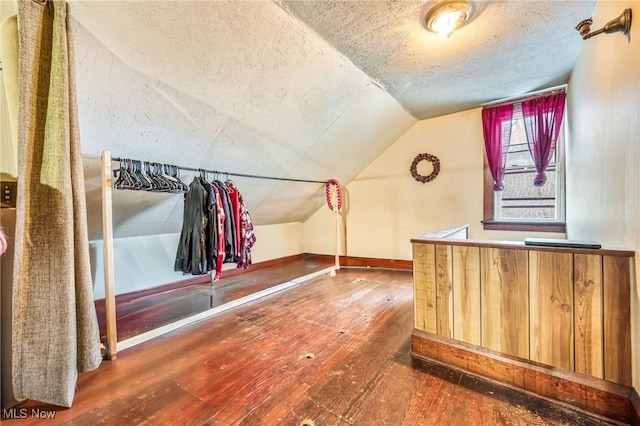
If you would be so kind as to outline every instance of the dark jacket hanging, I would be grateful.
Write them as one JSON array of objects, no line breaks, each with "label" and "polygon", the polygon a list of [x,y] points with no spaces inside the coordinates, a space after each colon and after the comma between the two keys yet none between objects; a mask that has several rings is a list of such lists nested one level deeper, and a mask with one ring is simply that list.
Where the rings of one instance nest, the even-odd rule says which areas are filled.
[{"label": "dark jacket hanging", "polygon": [[184,207],[183,225],[176,256],[174,270],[194,274],[204,274],[208,272],[205,229],[207,224],[207,215],[205,209],[205,203],[207,196],[205,188],[201,185],[199,177],[195,177],[189,186],[189,191],[185,194]]},{"label": "dark jacket hanging", "polygon": [[206,179],[200,177],[200,183],[203,187],[205,191],[204,204],[204,212],[206,217],[205,234],[205,244],[207,268],[209,270],[215,269],[217,255],[218,251],[217,242],[217,222],[218,218],[217,211],[217,197],[213,187]]}]

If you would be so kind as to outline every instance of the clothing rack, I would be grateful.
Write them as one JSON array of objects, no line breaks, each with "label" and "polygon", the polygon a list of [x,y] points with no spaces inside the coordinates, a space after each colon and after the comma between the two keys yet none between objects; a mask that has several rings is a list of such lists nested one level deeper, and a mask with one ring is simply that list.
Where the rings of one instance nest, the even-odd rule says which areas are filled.
[{"label": "clothing rack", "polygon": [[[112,167],[112,161],[123,162],[130,159],[111,157],[110,151],[101,151],[101,157],[102,193],[103,244],[104,279],[105,287],[106,342],[105,353],[106,359],[116,359],[118,348],[116,316],[115,289],[115,275],[113,245],[112,191],[114,180],[114,175]],[[183,171],[204,172],[222,175],[261,179],[297,182],[327,184],[332,182],[328,181],[297,179],[226,172],[171,165]],[[338,211],[337,207],[334,211],[336,233],[335,238],[336,264],[331,269],[329,273],[333,276],[339,267],[339,259],[338,250],[339,244],[338,223]],[[188,318],[175,324],[162,327],[163,331],[156,335],[173,330],[180,326],[205,318],[205,315],[196,315],[192,320]],[[148,340],[148,338],[137,339],[133,337],[122,343],[123,349]],[[291,283],[298,282],[300,280],[292,280]]]},{"label": "clothing rack", "polygon": [[[221,175],[241,177],[250,178],[271,180],[286,181],[296,182],[311,183],[321,183],[325,185],[326,181],[314,180],[301,179],[287,178],[278,177],[247,174],[238,173],[222,171],[211,170],[198,168],[187,167],[183,166],[177,166],[173,165],[183,171],[204,172]],[[130,159],[119,158],[117,157],[112,157],[111,160],[121,162],[125,161]]]}]

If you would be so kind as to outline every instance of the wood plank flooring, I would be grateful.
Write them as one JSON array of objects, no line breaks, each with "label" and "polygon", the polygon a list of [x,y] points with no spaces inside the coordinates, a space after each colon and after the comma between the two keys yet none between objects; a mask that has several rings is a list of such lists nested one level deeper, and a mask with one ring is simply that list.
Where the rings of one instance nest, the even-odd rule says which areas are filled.
[{"label": "wood plank flooring", "polygon": [[[98,370],[80,375],[73,407],[62,409],[29,401],[19,407],[25,409],[56,410],[54,420],[44,424],[95,425],[101,424],[118,425],[350,425],[599,425],[603,423],[579,413],[464,375],[441,366],[414,359],[409,354],[409,343],[413,327],[412,272],[369,269],[342,269],[335,277],[323,276],[160,337],[119,353],[117,361],[104,361]],[[3,424],[24,426],[43,422],[30,415],[24,420],[3,420]]]}]

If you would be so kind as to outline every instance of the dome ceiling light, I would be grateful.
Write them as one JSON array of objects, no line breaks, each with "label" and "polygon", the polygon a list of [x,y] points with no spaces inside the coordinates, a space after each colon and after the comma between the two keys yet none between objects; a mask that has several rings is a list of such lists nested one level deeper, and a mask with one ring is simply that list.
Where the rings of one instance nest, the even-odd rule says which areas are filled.
[{"label": "dome ceiling light", "polygon": [[426,19],[427,29],[447,37],[451,35],[454,30],[462,26],[471,16],[473,12],[473,4],[469,1],[463,0],[453,1],[444,1],[436,4],[427,12]]}]

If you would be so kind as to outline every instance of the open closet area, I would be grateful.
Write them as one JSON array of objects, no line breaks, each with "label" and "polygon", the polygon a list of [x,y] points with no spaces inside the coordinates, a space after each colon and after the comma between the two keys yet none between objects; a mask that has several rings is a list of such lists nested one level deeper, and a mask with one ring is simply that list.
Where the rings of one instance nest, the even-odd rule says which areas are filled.
[{"label": "open closet area", "polygon": [[[338,222],[338,210],[342,203],[339,184],[336,180],[324,182],[225,172],[128,159],[112,158],[108,150],[101,153],[103,183],[102,188],[104,287],[105,298],[96,302],[101,338],[105,344],[105,356],[110,359],[116,357],[119,339],[121,347],[128,347],[226,310],[298,284],[322,274],[333,273],[339,268],[339,258],[331,265],[332,258],[326,256],[301,254],[262,263],[257,269],[270,269],[261,272],[258,279],[251,278],[251,273],[239,274],[239,269],[248,270],[252,265],[251,251],[256,241],[251,216],[240,192],[229,176],[253,180],[271,180],[310,184],[324,184],[328,203],[334,200],[336,239]],[[122,293],[116,297],[113,231],[113,204],[112,189],[178,194],[183,196],[183,218],[172,270],[192,277],[152,288]],[[180,175],[186,172],[196,172],[189,185]],[[222,280],[224,264],[233,264],[235,270],[227,267]],[[113,161],[119,162],[119,167],[113,168]],[[225,176],[225,182],[220,181],[218,176]],[[208,181],[208,174],[215,177]]]},{"label": "open closet area", "polygon": [[381,425],[640,424],[640,45],[640,1],[325,0],[185,1],[3,0],[0,4],[0,392],[2,425],[56,424],[331,425]]}]

